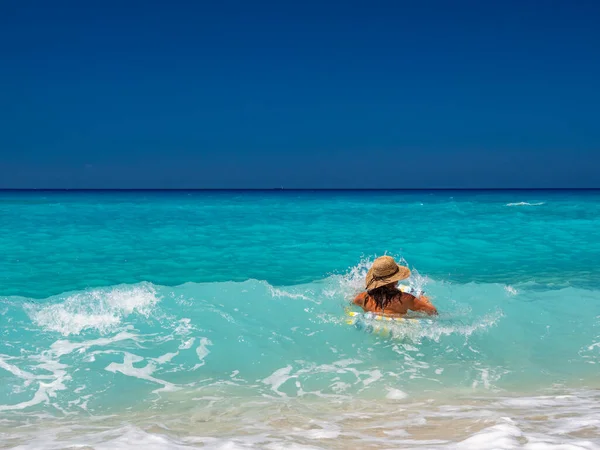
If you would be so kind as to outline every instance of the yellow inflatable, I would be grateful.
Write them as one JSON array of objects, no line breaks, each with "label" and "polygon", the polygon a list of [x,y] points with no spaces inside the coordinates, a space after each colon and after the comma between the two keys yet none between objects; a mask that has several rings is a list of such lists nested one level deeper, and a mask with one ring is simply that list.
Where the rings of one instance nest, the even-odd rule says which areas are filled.
[{"label": "yellow inflatable", "polygon": [[414,318],[394,317],[384,316],[376,314],[359,312],[348,310],[347,309],[346,314],[348,317],[346,324],[355,326],[358,329],[367,331],[369,333],[379,335],[383,337],[391,337],[393,334],[393,323],[397,324],[404,323],[412,325],[419,325],[420,321]]}]

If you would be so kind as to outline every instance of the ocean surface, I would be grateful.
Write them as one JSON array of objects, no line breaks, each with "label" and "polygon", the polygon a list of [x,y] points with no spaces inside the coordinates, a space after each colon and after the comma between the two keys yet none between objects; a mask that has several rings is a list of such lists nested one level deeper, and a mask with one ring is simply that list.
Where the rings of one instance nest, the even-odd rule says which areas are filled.
[{"label": "ocean surface", "polygon": [[[0,448],[35,449],[92,448],[203,449],[414,449],[600,449],[600,191],[335,191],[11,192],[0,192]],[[437,318],[390,324],[386,333],[373,333],[350,322],[346,312],[354,295],[360,291],[371,260],[386,253],[406,262],[414,273],[406,283],[429,294],[441,313]]]}]

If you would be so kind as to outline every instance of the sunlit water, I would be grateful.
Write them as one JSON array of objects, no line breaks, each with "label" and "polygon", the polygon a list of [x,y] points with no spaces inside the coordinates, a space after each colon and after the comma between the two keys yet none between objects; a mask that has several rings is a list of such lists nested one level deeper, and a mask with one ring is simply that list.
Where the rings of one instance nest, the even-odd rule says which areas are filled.
[{"label": "sunlit water", "polygon": [[[239,448],[296,449],[332,448],[600,449],[600,191],[540,192],[285,192],[0,193],[0,448],[26,448]],[[388,324],[384,333],[370,333],[352,324],[345,312],[361,285],[372,258],[387,253],[406,260],[414,274],[406,283],[429,294],[441,313],[438,318]]]}]

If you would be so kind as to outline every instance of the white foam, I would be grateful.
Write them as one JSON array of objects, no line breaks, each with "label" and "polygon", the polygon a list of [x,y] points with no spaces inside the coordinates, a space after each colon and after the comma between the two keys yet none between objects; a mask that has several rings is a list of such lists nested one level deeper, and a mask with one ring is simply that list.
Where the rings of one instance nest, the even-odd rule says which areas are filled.
[{"label": "white foam", "polygon": [[339,428],[335,427],[338,429],[313,429],[307,430],[302,432],[302,436],[311,439],[315,440],[328,439],[335,439],[339,437],[340,433]]},{"label": "white foam", "polygon": [[518,293],[518,291],[513,287],[509,285],[506,285],[504,288],[507,293],[508,294],[512,296],[517,295]]},{"label": "white foam", "polygon": [[403,400],[407,398],[408,394],[398,389],[392,388],[388,388],[388,392],[386,396],[387,399],[394,400]]},{"label": "white foam", "polygon": [[387,436],[398,437],[406,437],[410,436],[410,433],[403,429],[398,429],[396,430],[384,430],[384,432]]},{"label": "white foam", "polygon": [[[390,338],[397,340],[408,340],[414,343],[419,343],[424,339],[429,339],[438,343],[443,336],[457,335],[461,335],[467,338],[477,332],[486,330],[494,326],[504,315],[500,309],[494,312],[487,314],[471,324],[453,323],[423,318],[413,322],[388,322],[384,325],[390,332]],[[396,346],[392,348],[398,353],[403,353],[404,349],[400,349]],[[370,323],[374,321],[367,318],[362,318],[366,323]],[[376,326],[381,324],[374,322]]]},{"label": "white foam", "polygon": [[66,336],[73,334],[78,334],[87,329],[94,329],[102,333],[112,330],[121,323],[123,318],[134,313],[148,317],[153,307],[159,300],[153,286],[148,283],[134,286],[118,287],[107,289],[95,289],[70,295],[60,303],[56,303],[40,307],[27,304],[26,309],[34,323],[48,331],[58,332]]},{"label": "white foam", "polygon": [[[322,450],[322,447],[317,447],[306,445],[294,443],[272,443],[264,447],[270,450]],[[246,448],[248,447],[243,447]]]},{"label": "white foam", "polygon": [[205,363],[205,359],[208,354],[210,354],[210,349],[209,351],[208,346],[212,345],[212,343],[208,338],[202,337],[200,340],[200,345],[197,347],[196,352],[198,357],[200,361],[200,363],[195,366],[194,370],[198,368],[203,366]]},{"label": "white foam", "polygon": [[108,338],[100,338],[92,340],[80,342],[73,342],[65,340],[59,340],[54,342],[50,347],[51,352],[56,358],[76,351],[83,352],[92,347],[99,346],[103,347],[108,345],[126,340],[136,340],[137,335],[129,332],[123,331],[112,337]]},{"label": "white foam", "polygon": [[171,361],[175,356],[179,355],[179,352],[175,352],[171,353],[167,353],[159,357],[152,359],[159,364],[164,364]]},{"label": "white foam", "polygon": [[159,379],[152,376],[156,368],[153,363],[148,362],[145,367],[137,368],[132,365],[135,363],[141,362],[145,359],[141,357],[124,351],[124,360],[122,364],[113,362],[106,367],[105,370],[115,373],[119,372],[124,375],[149,381],[154,383],[163,385],[164,387],[153,391],[154,394],[162,391],[174,391],[178,389],[178,387],[171,383]]},{"label": "white foam", "polygon": [[456,449],[465,450],[476,450],[487,449],[508,450],[521,447],[517,439],[523,435],[522,431],[517,427],[508,423],[493,426],[485,429],[478,433],[456,444]]},{"label": "white foam", "polygon": [[481,383],[485,389],[490,389],[489,372],[489,370],[484,368],[485,369],[475,369],[479,371],[481,375],[480,380],[477,379],[473,381],[472,386],[475,389]]},{"label": "white foam", "polygon": [[276,288],[270,285],[268,285],[269,290],[272,297],[277,298],[279,298],[284,297],[293,299],[312,300],[312,299],[305,295],[300,293],[293,293],[285,291],[286,290]]},{"label": "white foam", "polygon": [[369,376],[368,378],[363,380],[362,382],[364,386],[367,386],[372,383],[382,378],[382,374],[381,371],[377,370],[373,370],[373,371],[368,372]]},{"label": "white foam", "polygon": [[342,293],[345,296],[351,295],[364,289],[364,281],[367,273],[373,262],[373,258],[362,258],[359,264],[351,268],[347,274],[339,278],[339,282]]},{"label": "white foam", "polygon": [[52,386],[40,383],[40,385],[38,389],[31,400],[12,405],[0,405],[0,411],[20,410],[45,402],[47,403],[49,400],[47,393],[48,388],[51,388]]},{"label": "white foam", "polygon": [[532,203],[526,202],[518,202],[514,203],[509,203],[504,206],[540,206],[545,204],[545,202]]},{"label": "white foam", "polygon": [[9,405],[0,405],[0,411],[15,410],[22,410],[43,403],[49,403],[58,396],[58,392],[67,389],[66,383],[72,379],[68,371],[69,366],[60,362],[59,359],[63,356],[77,351],[81,353],[94,346],[105,346],[112,343],[135,338],[133,334],[126,332],[122,332],[111,338],[104,338],[76,343],[64,340],[55,341],[48,350],[30,357],[31,361],[39,363],[35,366],[43,372],[39,375],[21,370],[15,366],[7,363],[0,357],[0,367],[5,369],[25,380],[24,386],[34,383],[38,383],[38,388],[31,399],[17,404]]},{"label": "white foam", "polygon": [[[21,410],[43,403],[49,403],[51,398],[57,397],[57,391],[66,390],[65,383],[72,378],[66,371],[68,366],[53,359],[54,355],[50,352],[46,352],[34,358],[40,360],[39,368],[51,374],[49,375],[35,375],[27,373],[27,377],[31,376],[34,378],[28,378],[28,382],[36,381],[38,384],[38,388],[34,395],[30,400],[11,405],[0,405],[0,411]],[[25,373],[21,372],[22,376]]]},{"label": "white foam", "polygon": [[287,380],[298,377],[290,375],[293,367],[289,365],[279,369],[274,372],[268,377],[262,380],[262,384],[270,385],[272,390],[282,397],[286,396],[285,394],[279,391],[279,387],[284,384]]},{"label": "white foam", "polygon": [[114,450],[138,448],[142,448],[150,450],[160,450],[164,449],[175,450],[182,450],[190,447],[171,438],[157,434],[148,433],[138,428],[131,426],[127,426],[118,430],[111,430],[111,434],[116,434],[116,437],[95,444],[94,448],[100,450]]},{"label": "white foam", "polygon": [[335,381],[330,387],[334,392],[339,393],[345,392],[348,389],[353,385],[350,384],[345,382],[339,381]]},{"label": "white foam", "polygon": [[[15,448],[26,449],[87,448],[104,449],[159,448],[180,450],[184,448],[227,449],[265,448],[272,449],[363,448],[402,448],[442,450],[516,449],[531,450],[596,450],[600,448],[598,393],[593,391],[575,391],[570,395],[545,395],[519,399],[496,397],[476,397],[446,404],[443,396],[399,404],[354,398],[344,401],[295,402],[289,399],[270,398],[259,401],[248,400],[235,396],[228,400],[223,397],[204,397],[214,401],[201,405],[190,417],[190,410],[179,405],[143,414],[117,414],[104,417],[82,417],[73,421],[61,417],[56,422],[32,423],[14,428],[0,420],[0,435]],[[290,366],[275,371],[279,380],[294,375]],[[221,409],[224,399],[232,409]]]},{"label": "white foam", "polygon": [[27,380],[31,380],[35,378],[35,375],[20,369],[17,366],[10,364],[3,359],[3,357],[8,359],[7,355],[0,355],[0,368],[5,370],[20,378]]},{"label": "white foam", "polygon": [[193,345],[195,341],[195,338],[191,338],[185,341],[182,341],[181,345],[177,348],[180,350],[185,350],[190,349]]},{"label": "white foam", "polygon": [[181,319],[180,319],[178,324],[175,330],[174,331],[175,334],[184,336],[190,334],[193,329],[193,327],[191,324],[191,320],[188,318],[183,318]]}]

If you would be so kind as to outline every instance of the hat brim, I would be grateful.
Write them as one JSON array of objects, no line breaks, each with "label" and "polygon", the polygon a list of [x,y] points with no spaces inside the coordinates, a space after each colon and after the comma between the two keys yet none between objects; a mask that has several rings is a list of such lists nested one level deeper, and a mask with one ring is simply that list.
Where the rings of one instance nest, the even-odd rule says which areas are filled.
[{"label": "hat brim", "polygon": [[368,272],[366,278],[366,289],[371,290],[379,288],[379,287],[409,278],[411,273],[409,268],[400,265],[396,265],[398,266],[398,271],[391,275],[387,277],[383,277],[373,280],[373,268],[371,267]]}]

